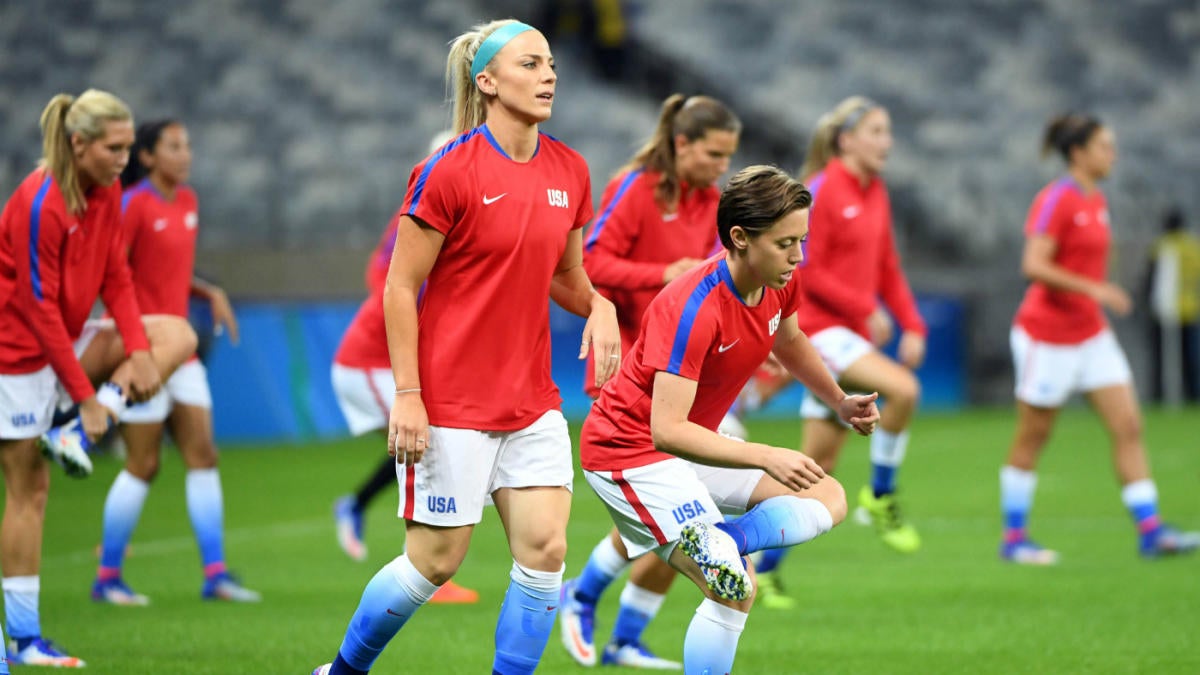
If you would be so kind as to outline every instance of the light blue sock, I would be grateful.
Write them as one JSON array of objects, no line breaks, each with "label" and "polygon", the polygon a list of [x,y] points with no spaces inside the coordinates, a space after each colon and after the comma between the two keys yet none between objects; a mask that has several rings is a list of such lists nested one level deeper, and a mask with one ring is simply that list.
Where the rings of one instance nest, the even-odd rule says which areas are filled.
[{"label": "light blue sock", "polygon": [[872,490],[876,497],[895,492],[895,476],[905,457],[908,441],[908,431],[894,433],[878,428],[871,437],[870,450],[870,456],[872,468]]},{"label": "light blue sock", "polygon": [[742,516],[731,521],[720,522],[715,526],[729,534],[738,545],[741,555],[765,549],[791,546],[808,541],[831,529],[833,525],[832,516],[828,510],[819,500],[788,495],[782,495],[764,500]]},{"label": "light blue sock", "polygon": [[14,640],[27,641],[41,636],[39,609],[40,577],[36,575],[30,576],[5,577],[0,584],[3,590],[7,630],[9,637]]},{"label": "light blue sock", "polygon": [[684,675],[726,675],[732,671],[738,642],[745,625],[748,614],[705,598],[695,613],[685,634],[684,653]]},{"label": "light blue sock", "polygon": [[639,644],[642,633],[657,614],[665,599],[665,595],[653,592],[628,582],[621,594],[619,611],[614,625],[612,638],[618,645]]},{"label": "light blue sock", "polygon": [[630,564],[616,549],[607,535],[595,547],[576,582],[575,591],[575,599],[586,604],[595,605],[613,580]]},{"label": "light blue sock", "polygon": [[210,571],[224,572],[223,527],[223,498],[219,472],[215,467],[206,469],[190,469],[186,475],[186,499],[189,516],[207,576],[211,576]]},{"label": "light blue sock", "polygon": [[555,573],[528,569],[515,562],[510,575],[512,579],[500,611],[495,634],[496,649],[492,673],[500,675],[531,675],[537,667],[555,622],[562,581],[562,569]]},{"label": "light blue sock", "polygon": [[384,565],[366,586],[357,609],[351,620],[338,652],[343,662],[357,670],[368,671],[387,644],[419,608],[428,601],[438,587],[427,580],[414,568],[405,554]]},{"label": "light blue sock", "polygon": [[[7,661],[4,657],[4,653],[0,650],[0,675],[9,675],[10,671],[8,666]],[[7,643],[1,630],[0,633],[0,649],[3,649]]]},{"label": "light blue sock", "polygon": [[769,573],[775,570],[786,556],[789,549],[784,548],[763,549],[761,557],[756,566],[756,571],[761,574],[765,573]]},{"label": "light blue sock", "polygon": [[126,471],[122,470],[115,479],[106,498],[103,515],[101,567],[116,571],[121,568],[125,552],[141,514],[149,489],[149,484]]},{"label": "light blue sock", "polygon": [[1004,541],[1010,545],[1026,540],[1026,527],[1029,513],[1032,507],[1037,481],[1036,472],[1023,470],[1012,466],[1006,465],[1001,468],[1000,477],[1001,506],[1004,524]]}]

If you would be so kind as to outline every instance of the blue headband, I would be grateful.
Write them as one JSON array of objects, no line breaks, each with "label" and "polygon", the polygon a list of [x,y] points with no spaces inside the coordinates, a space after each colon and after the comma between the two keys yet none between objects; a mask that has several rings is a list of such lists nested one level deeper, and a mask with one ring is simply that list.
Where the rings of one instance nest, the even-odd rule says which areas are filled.
[{"label": "blue headband", "polygon": [[534,30],[532,26],[519,22],[514,22],[503,26],[491,33],[481,44],[477,50],[471,66],[471,78],[473,82],[500,50],[517,35],[529,30]]}]

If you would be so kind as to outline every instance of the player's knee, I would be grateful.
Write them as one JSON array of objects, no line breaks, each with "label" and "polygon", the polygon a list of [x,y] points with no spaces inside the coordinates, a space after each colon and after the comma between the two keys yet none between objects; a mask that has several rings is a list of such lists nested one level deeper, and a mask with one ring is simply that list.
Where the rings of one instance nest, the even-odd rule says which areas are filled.
[{"label": "player's knee", "polygon": [[131,457],[127,460],[126,467],[126,471],[143,482],[150,483],[154,481],[158,474],[160,467],[160,462],[157,453],[153,453],[142,457],[135,458]]},{"label": "player's knee", "polygon": [[449,581],[457,572],[464,558],[460,556],[444,555],[426,560],[417,570],[432,584],[440,586]]},{"label": "player's knee", "polygon": [[180,365],[194,354],[198,344],[198,339],[195,332],[187,321],[181,317],[167,316],[156,316],[153,321],[147,321],[146,326],[148,338],[152,347],[166,351],[174,366]]},{"label": "player's knee", "polygon": [[535,540],[525,542],[518,562],[526,567],[543,570],[559,569],[565,560],[567,549],[567,541],[564,533],[546,533]]},{"label": "player's knee", "polygon": [[834,526],[843,522],[848,512],[848,505],[845,490],[841,483],[831,476],[827,475],[818,485],[822,488],[819,499],[829,512]]},{"label": "player's knee", "polygon": [[894,390],[888,397],[890,403],[903,405],[910,408],[915,408],[921,396],[921,389],[919,380],[911,372],[905,371],[905,376],[895,385]]}]

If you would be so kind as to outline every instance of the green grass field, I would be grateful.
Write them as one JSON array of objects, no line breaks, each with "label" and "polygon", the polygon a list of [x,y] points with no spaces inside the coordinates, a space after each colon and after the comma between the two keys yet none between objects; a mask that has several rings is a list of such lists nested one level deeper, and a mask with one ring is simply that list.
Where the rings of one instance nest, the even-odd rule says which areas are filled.
[{"label": "green grass field", "polygon": [[[1062,551],[1063,563],[1052,569],[1019,568],[998,563],[997,472],[1011,434],[1012,414],[1006,410],[922,417],[913,430],[908,460],[900,476],[906,509],[925,537],[923,550],[907,558],[884,549],[870,529],[847,523],[793,553],[784,566],[784,580],[802,603],[796,611],[754,610],[740,644],[737,673],[1200,673],[1200,656],[1194,646],[1200,630],[1200,558],[1144,561],[1136,556],[1134,531],[1114,485],[1105,436],[1093,417],[1082,409],[1065,412],[1042,469],[1031,529],[1035,538]],[[182,464],[170,450],[135,537],[125,578],[154,602],[148,609],[101,606],[89,601],[104,496],[120,464],[100,457],[95,477],[83,482],[54,475],[43,560],[41,605],[45,632],[89,662],[88,673],[203,673],[304,674],[333,656],[365,583],[382,564],[401,551],[402,532],[391,493],[376,505],[367,524],[370,561],[354,564],[336,547],[330,514],[332,499],[349,490],[373,465],[382,444],[374,439],[288,447],[226,448],[222,460],[230,565],[266,599],[260,606],[201,603],[199,562],[184,509]],[[394,641],[374,668],[376,673],[489,673],[495,617],[507,583],[510,560],[493,511],[482,525],[457,580],[482,592],[479,606],[426,606]],[[1200,527],[1200,417],[1194,409],[1183,413],[1149,412],[1145,428],[1167,521]],[[662,655],[681,658],[683,636],[700,594],[686,583],[677,583],[645,640]],[[579,478],[572,520],[568,575],[575,575],[610,522],[599,501]],[[853,439],[846,449],[839,475],[852,495],[867,478],[866,440]],[[754,438],[794,448],[800,431],[796,422],[752,422]],[[540,668],[541,673],[583,673],[562,650],[556,630]],[[620,588],[618,581],[600,609],[597,641],[607,640]]]}]

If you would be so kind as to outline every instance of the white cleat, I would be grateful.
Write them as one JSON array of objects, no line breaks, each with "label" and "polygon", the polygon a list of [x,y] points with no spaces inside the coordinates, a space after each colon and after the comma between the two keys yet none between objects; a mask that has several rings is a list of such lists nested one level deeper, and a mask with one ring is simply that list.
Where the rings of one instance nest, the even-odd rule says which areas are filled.
[{"label": "white cleat", "polygon": [[744,566],[736,544],[730,536],[712,524],[697,521],[689,523],[681,531],[679,544],[683,553],[694,560],[700,568],[710,589],[719,597],[729,600],[741,601],[750,596],[753,590],[753,583],[749,573]]},{"label": "white cleat", "polygon": [[615,643],[610,643],[605,646],[602,658],[602,664],[653,670],[682,670],[682,663],[658,657],[651,652],[642,644],[628,644],[619,646]]},{"label": "white cleat", "polygon": [[90,476],[93,470],[93,465],[87,451],[91,444],[82,430],[80,418],[76,417],[63,425],[51,429],[39,439],[40,450],[45,457],[59,465],[67,475],[76,478],[84,478]]},{"label": "white cleat", "polygon": [[312,671],[311,675],[328,675],[331,669],[332,664],[325,664],[318,667]]}]

